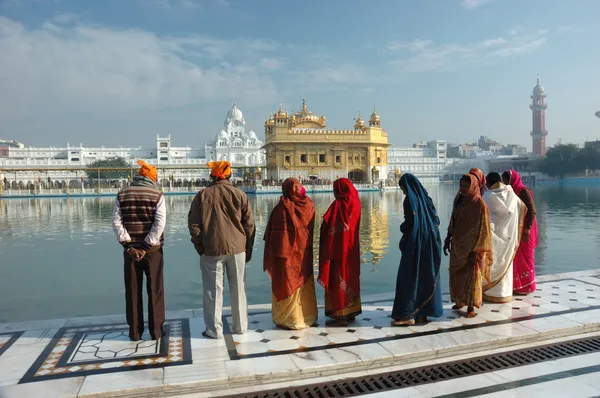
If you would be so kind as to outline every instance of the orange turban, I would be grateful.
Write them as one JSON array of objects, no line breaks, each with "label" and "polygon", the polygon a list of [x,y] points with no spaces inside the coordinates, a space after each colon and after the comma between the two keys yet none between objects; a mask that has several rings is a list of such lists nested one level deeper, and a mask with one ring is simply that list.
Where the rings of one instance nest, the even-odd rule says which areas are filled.
[{"label": "orange turban", "polygon": [[227,178],[231,173],[231,163],[227,161],[212,161],[207,164],[208,167],[211,168],[211,175],[218,180],[222,180]]},{"label": "orange turban", "polygon": [[155,166],[148,165],[147,163],[142,160],[138,160],[138,162],[137,162],[141,167],[138,174],[141,176],[144,176],[149,178],[155,182],[157,182],[157,170]]}]

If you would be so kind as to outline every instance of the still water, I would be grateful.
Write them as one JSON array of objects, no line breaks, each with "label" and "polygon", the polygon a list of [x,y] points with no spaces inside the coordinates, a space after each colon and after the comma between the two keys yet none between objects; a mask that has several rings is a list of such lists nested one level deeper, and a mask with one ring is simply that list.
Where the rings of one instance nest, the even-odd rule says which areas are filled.
[{"label": "still water", "polygon": [[[16,199],[0,200],[0,322],[124,313],[124,294],[121,247],[116,243],[111,224],[113,200],[109,198],[50,198],[46,199]],[[540,246],[537,251],[537,273],[544,274],[597,268],[600,255],[600,231],[597,227],[600,214],[600,188],[562,187],[536,187],[535,192],[540,232]],[[363,263],[361,277],[363,294],[393,292],[400,256],[398,245],[400,238],[399,226],[403,218],[400,191],[361,193],[362,219],[360,231]],[[201,308],[202,288],[198,257],[190,242],[187,227],[187,215],[192,196],[168,196],[168,223],[165,233],[165,289],[167,310]],[[270,211],[280,199],[276,194],[250,198],[257,225],[255,252],[247,270],[247,291],[250,304],[270,303],[270,279],[262,269],[263,236]],[[444,237],[457,187],[452,185],[432,185],[427,187],[440,215]],[[333,200],[333,194],[314,194],[318,221]],[[448,262],[446,257],[442,265],[442,283],[446,291]],[[323,290],[317,285],[317,295],[322,296]],[[318,243],[318,223],[314,240]]]}]

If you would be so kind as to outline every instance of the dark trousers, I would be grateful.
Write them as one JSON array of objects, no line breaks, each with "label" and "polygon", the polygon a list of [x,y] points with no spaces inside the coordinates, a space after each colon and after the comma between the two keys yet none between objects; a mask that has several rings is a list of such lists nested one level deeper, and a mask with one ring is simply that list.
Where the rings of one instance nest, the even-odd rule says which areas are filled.
[{"label": "dark trousers", "polygon": [[129,337],[135,340],[139,340],[144,332],[143,295],[142,289],[143,283],[143,276],[146,275],[146,288],[148,296],[148,325],[151,337],[158,340],[163,334],[163,326],[165,319],[164,290],[163,283],[163,270],[164,266],[163,257],[163,252],[162,248],[155,251],[148,252],[141,261],[137,262],[126,252],[124,252],[124,272],[126,307],[126,316],[129,327]]}]

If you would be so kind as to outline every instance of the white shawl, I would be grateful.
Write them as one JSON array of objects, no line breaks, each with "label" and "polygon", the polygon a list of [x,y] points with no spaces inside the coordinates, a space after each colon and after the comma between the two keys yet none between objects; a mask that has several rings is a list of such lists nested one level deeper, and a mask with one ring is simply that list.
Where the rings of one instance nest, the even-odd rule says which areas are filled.
[{"label": "white shawl", "polygon": [[[512,264],[514,257],[519,245],[523,220],[525,215],[526,209],[525,205],[515,193],[511,187],[500,183],[497,188],[490,189],[484,194],[483,199],[487,205],[490,214],[493,248],[493,255],[494,261],[492,266],[491,277],[492,283],[486,286],[486,282],[484,281],[484,291],[492,288],[502,282],[508,271],[512,271]],[[512,295],[512,286],[498,289],[510,291],[509,295]],[[504,280],[512,282],[512,274]]]}]

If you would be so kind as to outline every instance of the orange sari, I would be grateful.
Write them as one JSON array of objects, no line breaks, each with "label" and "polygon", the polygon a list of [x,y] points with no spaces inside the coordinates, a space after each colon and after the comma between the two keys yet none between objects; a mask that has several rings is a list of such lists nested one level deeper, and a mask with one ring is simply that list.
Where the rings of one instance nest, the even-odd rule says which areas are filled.
[{"label": "orange sari", "polygon": [[313,271],[313,236],[315,212],[313,201],[306,195],[300,182],[293,178],[285,180],[282,187],[283,195],[278,203],[271,213],[265,234],[264,270],[268,272],[272,280],[272,321],[279,326],[290,329],[300,329],[312,326],[317,320],[318,314],[317,310],[315,286]]}]

